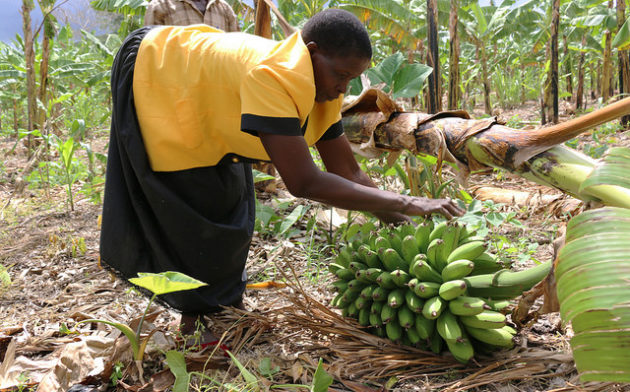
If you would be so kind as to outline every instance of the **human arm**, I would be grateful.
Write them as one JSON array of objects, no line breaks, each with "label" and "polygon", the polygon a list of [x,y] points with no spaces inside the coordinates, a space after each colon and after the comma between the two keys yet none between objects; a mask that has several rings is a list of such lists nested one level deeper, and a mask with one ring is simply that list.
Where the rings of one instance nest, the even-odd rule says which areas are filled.
[{"label": "human arm", "polygon": [[[342,134],[341,136],[328,140],[320,140],[316,145],[322,159],[327,170],[351,181],[370,187],[377,188],[376,184],[370,178],[358,165],[346,136]],[[458,208],[450,208],[456,206],[451,201],[444,199],[439,199],[419,198],[417,197],[413,199],[420,199],[431,212],[439,213],[449,218],[456,215],[460,215],[464,212]],[[404,222],[410,220],[409,216],[401,212],[379,211],[373,213],[382,221],[388,223]]]},{"label": "human arm", "polygon": [[236,32],[240,30],[238,24],[237,18],[235,13],[231,6],[225,0],[210,0],[203,17],[204,23],[227,32]]},{"label": "human arm", "polygon": [[231,32],[236,32],[240,31],[240,29],[236,15],[232,8],[227,4],[226,4],[228,8],[226,15],[227,28],[226,31]]},{"label": "human arm", "polygon": [[288,189],[294,196],[306,198],[349,210],[358,210],[371,212],[386,219],[395,220],[403,215],[413,216],[418,215],[423,216],[438,212],[448,218],[461,214],[461,210],[451,201],[443,199],[429,199],[409,196],[377,189],[366,174],[357,173],[358,166],[353,169],[350,159],[354,160],[346,138],[318,143],[317,147],[323,154],[324,163],[331,172],[322,172],[314,163],[304,138],[300,136],[289,136],[267,133],[259,133],[262,143]]},{"label": "human arm", "polygon": [[161,25],[165,24],[164,21],[164,12],[161,7],[162,5],[159,0],[151,0],[147,6],[144,18],[144,26],[157,25]]},{"label": "human arm", "polygon": [[[365,172],[361,170],[353,154],[346,136],[342,135],[329,140],[321,140],[315,144],[328,172],[336,174],[350,181],[369,187],[377,188],[377,186]],[[399,212],[374,211],[373,214],[380,220],[386,223],[397,223],[410,221],[410,217]]]}]

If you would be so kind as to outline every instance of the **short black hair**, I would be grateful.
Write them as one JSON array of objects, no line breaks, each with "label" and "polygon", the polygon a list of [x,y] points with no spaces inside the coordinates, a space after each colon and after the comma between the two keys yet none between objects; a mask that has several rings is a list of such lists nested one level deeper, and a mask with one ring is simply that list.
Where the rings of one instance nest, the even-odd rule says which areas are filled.
[{"label": "short black hair", "polygon": [[345,10],[329,8],[318,13],[308,20],[301,31],[302,37],[305,43],[314,42],[325,52],[333,56],[344,55],[350,55],[370,59],[372,55],[372,49],[371,44],[367,30],[357,17],[351,13]]}]

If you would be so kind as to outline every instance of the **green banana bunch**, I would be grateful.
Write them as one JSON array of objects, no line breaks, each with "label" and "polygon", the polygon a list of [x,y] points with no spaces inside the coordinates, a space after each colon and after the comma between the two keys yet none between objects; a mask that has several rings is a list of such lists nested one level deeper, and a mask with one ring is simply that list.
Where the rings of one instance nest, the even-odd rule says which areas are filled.
[{"label": "green banana bunch", "polygon": [[362,237],[341,248],[334,263],[329,264],[329,270],[337,279],[331,286],[337,293],[330,304],[342,309],[343,316],[356,318],[361,326],[368,328],[375,334],[403,344],[412,345],[439,353],[445,348],[459,361],[465,363],[474,356],[475,347],[487,350],[512,347],[516,330],[507,325],[504,312],[510,305],[509,300],[517,297],[543,279],[549,271],[550,265],[542,264],[527,271],[511,272],[487,250],[486,242],[464,223],[452,221],[437,223],[427,219],[419,222],[417,226],[405,225],[394,228],[386,227],[378,231],[360,230]]}]

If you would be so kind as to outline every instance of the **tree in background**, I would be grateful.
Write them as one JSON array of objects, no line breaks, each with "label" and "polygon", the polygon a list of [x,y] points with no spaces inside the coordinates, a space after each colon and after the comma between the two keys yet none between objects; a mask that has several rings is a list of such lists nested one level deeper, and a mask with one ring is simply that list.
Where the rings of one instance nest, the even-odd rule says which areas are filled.
[{"label": "tree in background", "polygon": [[458,0],[450,0],[449,27],[449,78],[448,101],[448,109],[451,110],[458,109],[460,104],[461,89],[460,86],[461,80],[459,66],[460,58],[460,45],[458,33],[458,9],[459,7]]},{"label": "tree in background", "polygon": [[440,62],[438,42],[438,13],[437,0],[427,0],[427,39],[428,45],[427,60],[427,64],[434,69],[430,76],[429,74],[428,93],[426,100],[428,113],[436,113],[442,110],[441,98],[442,96],[441,89]]},{"label": "tree in background", "polygon": [[[37,96],[40,105],[38,105],[37,125],[43,134],[47,134],[48,128],[45,124],[47,115],[48,97],[47,91],[48,83],[48,73],[51,50],[56,33],[57,27],[56,19],[52,13],[56,0],[37,0],[42,12],[43,18],[42,24],[43,28],[41,61],[39,68],[39,86]],[[39,28],[35,35],[38,36]]]},{"label": "tree in background", "polygon": [[139,28],[143,25],[143,19],[146,8],[146,0],[92,0],[91,5],[96,11],[104,11],[121,15],[123,18],[117,33],[124,38],[132,31]]},{"label": "tree in background", "polygon": [[[619,95],[630,94],[630,52],[626,49],[618,48],[618,57]],[[625,13],[626,6],[625,1],[617,1],[616,13],[617,23],[617,37],[621,38],[624,33]],[[622,124],[625,128],[630,122],[630,116],[625,116],[620,119]]]},{"label": "tree in background", "polygon": [[52,12],[60,25],[71,25],[74,35],[79,35],[82,30],[95,32],[97,34],[104,34],[116,32],[119,28],[126,16],[115,12],[98,11],[90,4],[92,0],[71,0],[71,2],[65,3],[63,7],[59,7]]},{"label": "tree in background", "polygon": [[29,159],[32,153],[33,141],[32,133],[35,128],[36,98],[35,65],[34,40],[32,28],[31,12],[34,8],[34,4],[33,0],[23,0],[21,11],[23,23],[23,40],[26,75],[27,107],[27,130],[29,133],[27,141],[27,147],[29,151]]},{"label": "tree in background", "polygon": [[541,115],[541,123],[545,124],[549,122],[556,124],[559,120],[558,95],[558,44],[559,42],[558,37],[560,26],[560,0],[552,0],[550,12],[551,14],[550,39],[547,48],[549,66],[546,80],[544,83],[544,88],[543,101]]}]

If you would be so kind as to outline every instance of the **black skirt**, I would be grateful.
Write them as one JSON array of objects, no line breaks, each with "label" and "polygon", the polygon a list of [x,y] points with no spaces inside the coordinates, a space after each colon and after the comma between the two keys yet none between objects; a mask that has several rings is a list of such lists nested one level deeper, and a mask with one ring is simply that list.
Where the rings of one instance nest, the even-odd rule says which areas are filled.
[{"label": "black skirt", "polygon": [[134,32],[125,40],[114,61],[111,79],[113,106],[103,209],[100,247],[101,261],[126,278],[136,277],[138,272],[150,272],[179,271],[207,283],[206,287],[159,296],[163,301],[179,311],[201,313],[216,311],[220,305],[231,305],[240,301],[246,282],[245,265],[254,228],[255,204],[251,165],[247,163],[224,163],[214,166],[171,172],[156,172],[151,169],[140,131],[133,98],[133,76],[135,60],[141,41],[151,27],[145,27]]}]

